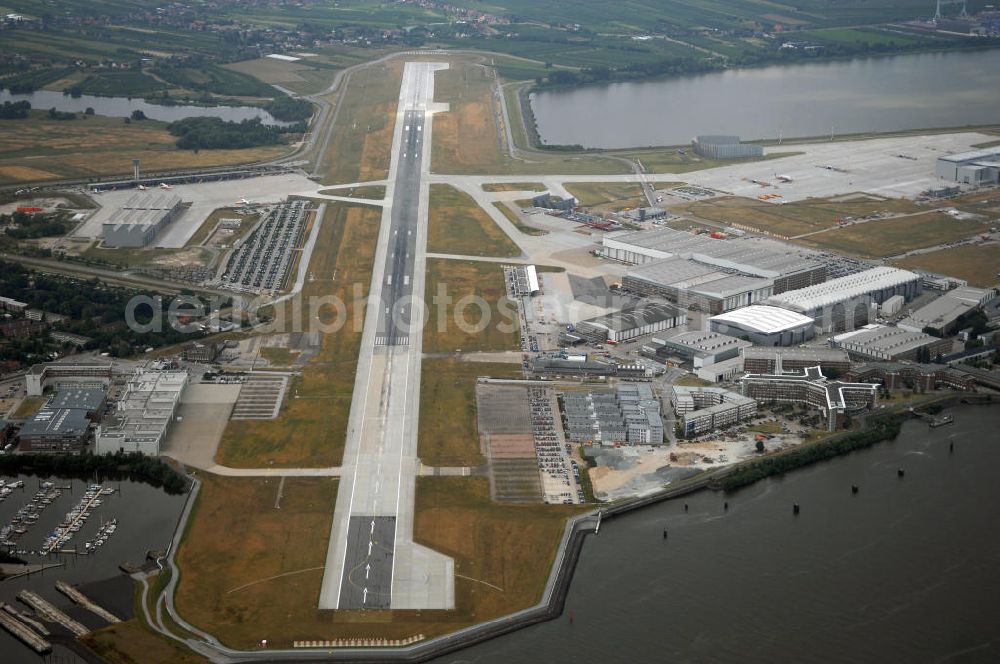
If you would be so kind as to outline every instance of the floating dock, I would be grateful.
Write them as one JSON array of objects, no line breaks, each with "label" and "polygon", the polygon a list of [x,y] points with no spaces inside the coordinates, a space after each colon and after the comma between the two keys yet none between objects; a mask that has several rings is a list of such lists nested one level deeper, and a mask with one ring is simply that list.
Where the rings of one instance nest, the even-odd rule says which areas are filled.
[{"label": "floating dock", "polygon": [[65,595],[72,601],[90,611],[107,622],[113,624],[123,622],[118,618],[91,600],[76,588],[61,580],[55,583],[57,589]]},{"label": "floating dock", "polygon": [[40,596],[33,592],[28,590],[22,590],[18,593],[17,598],[29,606],[45,619],[51,622],[58,623],[76,636],[81,637],[89,633],[90,630],[84,625],[73,619]]},{"label": "floating dock", "polygon": [[45,654],[51,652],[52,648],[51,644],[42,638],[25,624],[5,611],[0,611],[0,625],[14,636],[23,642],[39,654]]}]

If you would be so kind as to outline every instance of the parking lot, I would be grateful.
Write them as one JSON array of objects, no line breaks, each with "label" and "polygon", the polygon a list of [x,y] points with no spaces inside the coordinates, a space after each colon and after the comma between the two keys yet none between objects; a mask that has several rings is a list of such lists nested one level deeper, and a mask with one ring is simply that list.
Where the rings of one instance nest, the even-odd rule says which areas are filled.
[{"label": "parking lot", "polygon": [[232,252],[219,279],[219,285],[239,291],[256,293],[280,291],[284,288],[293,256],[292,251],[301,241],[304,232],[307,207],[305,201],[293,201],[276,206],[271,210],[260,224],[241,245]]}]

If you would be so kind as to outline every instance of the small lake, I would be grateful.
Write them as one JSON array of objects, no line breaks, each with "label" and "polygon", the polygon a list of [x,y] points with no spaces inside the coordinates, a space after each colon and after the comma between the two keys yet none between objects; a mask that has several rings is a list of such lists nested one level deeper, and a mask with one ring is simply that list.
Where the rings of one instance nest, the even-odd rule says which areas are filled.
[{"label": "small lake", "polygon": [[141,110],[149,119],[171,122],[190,117],[217,117],[227,121],[237,122],[258,118],[265,124],[285,126],[291,123],[276,120],[270,113],[260,108],[245,106],[200,106],[179,104],[171,106],[149,103],[140,98],[112,97],[85,95],[75,98],[61,92],[41,90],[26,94],[12,94],[7,90],[0,90],[0,103],[7,101],[15,102],[24,100],[31,103],[33,109],[45,111],[55,107],[58,111],[83,113],[88,107],[94,109],[95,114],[110,117],[126,117],[136,110]]},{"label": "small lake", "polygon": [[539,92],[530,98],[541,139],[550,144],[575,144],[600,148],[615,148],[686,144],[698,134],[736,134],[747,140],[813,136],[887,131],[1000,123],[1000,50],[909,55],[734,70],[700,75]]},{"label": "small lake", "polygon": [[[101,497],[102,504],[94,510],[82,527],[62,549],[86,549],[85,543],[94,538],[102,523],[117,519],[117,529],[96,552],[88,555],[56,554],[41,556],[25,553],[18,556],[30,563],[61,563],[63,565],[34,574],[0,581],[0,600],[25,611],[26,606],[15,599],[21,589],[32,590],[92,629],[106,626],[101,619],[73,604],[54,587],[57,579],[78,586],[93,600],[121,618],[127,618],[132,609],[133,583],[118,567],[121,563],[143,564],[147,550],[165,550],[169,545],[187,495],[167,495],[163,490],[138,482],[103,481],[102,485],[116,489],[115,493]],[[0,475],[0,481],[7,483],[19,479],[25,484],[0,501],[0,527],[7,525],[20,509],[30,502],[46,479],[61,488],[59,496],[41,510],[36,523],[29,525],[18,540],[17,549],[36,551],[52,531],[81,500],[89,482],[76,479],[43,478],[22,475],[17,478]],[[0,662],[7,664],[33,664],[43,660],[4,630],[0,630]],[[48,661],[75,662],[73,654],[57,644]]]}]

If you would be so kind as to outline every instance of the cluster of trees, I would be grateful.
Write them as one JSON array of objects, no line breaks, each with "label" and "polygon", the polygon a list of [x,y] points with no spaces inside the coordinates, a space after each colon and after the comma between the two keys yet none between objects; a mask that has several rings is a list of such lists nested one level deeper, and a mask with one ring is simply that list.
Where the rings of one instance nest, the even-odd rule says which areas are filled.
[{"label": "cluster of trees", "polygon": [[19,240],[59,236],[65,234],[70,230],[71,222],[68,221],[66,213],[60,212],[44,214],[40,213],[15,212],[11,214],[0,214],[0,226],[4,227],[4,234]]},{"label": "cluster of trees", "polygon": [[72,120],[76,120],[77,116],[76,113],[60,111],[53,107],[48,111],[47,116],[50,119],[62,121]]},{"label": "cluster of trees", "polygon": [[286,127],[278,127],[263,124],[259,119],[247,120],[238,123],[210,117],[190,117],[168,124],[168,131],[173,135],[178,137],[176,144],[178,148],[195,150],[204,149],[239,149],[286,143],[283,134],[304,132],[306,128],[304,122]]},{"label": "cluster of trees", "polygon": [[171,466],[158,458],[136,453],[119,453],[104,455],[83,454],[79,455],[34,454],[28,455],[0,455],[0,471],[7,475],[27,474],[41,476],[58,476],[62,477],[93,478],[96,474],[103,479],[114,481],[140,481],[165,490],[169,494],[182,494],[188,489],[188,480]]},{"label": "cluster of trees", "polygon": [[293,98],[286,95],[281,95],[266,104],[264,107],[272,116],[281,121],[292,122],[308,120],[312,113],[312,105],[308,102],[302,99]]},{"label": "cluster of trees", "polygon": [[[143,351],[146,347],[157,347],[197,339],[205,334],[201,332],[175,330],[166,319],[152,331],[135,331],[126,324],[126,314],[131,299],[137,296],[158,297],[157,293],[109,286],[96,279],[82,281],[68,277],[39,274],[18,264],[0,261],[0,291],[7,296],[27,303],[30,307],[65,315],[71,319],[58,324],[59,329],[92,338],[86,349],[98,350],[119,357],[128,357]],[[141,304],[133,310],[136,322],[144,326],[162,315],[147,304]],[[44,348],[45,338],[39,338],[44,347],[19,348],[23,353],[38,354],[55,348],[50,344]],[[163,302],[163,310],[167,309],[169,302]]]},{"label": "cluster of trees", "polygon": [[27,118],[31,109],[31,104],[27,101],[12,102],[8,101],[0,105],[0,119],[23,119]]},{"label": "cluster of trees", "polygon": [[898,415],[877,418],[870,418],[866,430],[845,434],[837,438],[797,448],[785,453],[760,459],[738,467],[721,481],[722,488],[727,491],[732,491],[749,485],[761,479],[821,461],[830,459],[857,450],[869,447],[881,441],[895,438],[900,433],[903,417]]},{"label": "cluster of trees", "polygon": [[544,77],[536,77],[535,82],[538,88],[572,86],[623,80],[629,80],[660,76],[700,73],[717,70],[723,67],[722,61],[709,59],[691,58],[670,58],[653,62],[633,63],[620,67],[597,66],[585,67],[579,71],[554,70]]}]

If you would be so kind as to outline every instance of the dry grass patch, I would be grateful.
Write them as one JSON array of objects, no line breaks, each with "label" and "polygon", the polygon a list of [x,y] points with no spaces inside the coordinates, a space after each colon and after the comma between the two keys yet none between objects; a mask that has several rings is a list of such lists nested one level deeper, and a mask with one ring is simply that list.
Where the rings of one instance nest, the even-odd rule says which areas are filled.
[{"label": "dry grass patch", "polygon": [[790,237],[834,227],[840,219],[847,217],[861,217],[880,212],[903,214],[919,212],[921,208],[913,202],[901,199],[891,199],[880,201],[865,200],[833,202],[826,199],[812,199],[779,205],[749,198],[733,197],[724,197],[696,202],[676,208],[699,218],[725,224],[738,224],[751,227],[763,232]]},{"label": "dry grass patch", "polygon": [[202,150],[197,153],[176,149],[175,140],[166,130],[166,123],[149,120],[124,124],[121,119],[98,116],[80,116],[76,121],[60,121],[48,119],[39,112],[24,120],[0,120],[0,183],[50,179],[110,176],[131,173],[131,158],[140,158],[145,170],[163,170],[241,164],[276,158],[288,152],[289,146],[271,146],[241,150]]},{"label": "dry grass patch", "polygon": [[482,185],[482,189],[487,192],[514,192],[527,191],[542,192],[546,190],[545,184],[537,182],[520,182],[518,183],[486,183]]},{"label": "dry grass patch", "polygon": [[136,618],[89,633],[83,640],[86,645],[97,653],[109,664],[202,664],[206,661],[203,657],[167,638],[152,632]]},{"label": "dry grass patch", "polygon": [[983,225],[976,222],[956,219],[946,214],[931,212],[901,218],[878,220],[840,228],[801,239],[800,243],[820,249],[837,251],[864,257],[885,257],[966,238],[984,229]]},{"label": "dry grass patch", "polygon": [[629,183],[565,183],[565,187],[577,200],[579,205],[586,207],[591,207],[598,211],[619,211],[624,209],[645,206],[647,202],[641,184]]},{"label": "dry grass patch", "polygon": [[427,248],[429,252],[461,255],[510,257],[521,255],[521,250],[493,221],[471,196],[446,184],[431,184],[430,188],[429,225]]},{"label": "dry grass patch", "polygon": [[478,466],[486,462],[480,451],[477,423],[475,387],[478,377],[485,376],[504,378],[522,378],[519,364],[497,363],[463,362],[456,358],[440,359],[426,359],[422,362],[418,443],[418,455],[423,463],[432,466]]},{"label": "dry grass patch", "polygon": [[385,197],[385,186],[381,185],[366,185],[363,186],[324,190],[320,192],[321,194],[339,196],[380,200]]},{"label": "dry grass patch", "polygon": [[414,534],[416,541],[455,558],[455,578],[456,610],[448,613],[457,620],[479,622],[498,617],[530,606],[540,599],[568,517],[586,510],[579,507],[534,505],[520,506],[498,505],[490,501],[487,478],[418,478]]},{"label": "dry grass patch", "polygon": [[330,184],[386,179],[388,172],[396,111],[402,75],[403,61],[395,59],[366,67],[351,74],[349,82],[334,99],[338,107],[336,124],[321,169],[322,182]]},{"label": "dry grass patch", "polygon": [[893,263],[899,267],[909,269],[920,269],[964,279],[972,286],[987,287],[997,284],[1000,279],[1000,244],[987,244],[965,245],[907,257]]},{"label": "dry grass patch", "polygon": [[528,235],[535,236],[547,235],[549,231],[531,226],[523,223],[520,218],[506,203],[497,201],[492,204],[520,231]]},{"label": "dry grass patch", "polygon": [[[502,266],[496,263],[439,259],[428,259],[425,299],[428,304],[428,321],[424,328],[423,349],[426,353],[461,351],[489,351],[516,350],[519,346],[519,329],[516,306],[506,295]],[[476,306],[476,300],[484,307]],[[460,328],[459,320],[464,321]],[[443,292],[445,300],[440,297]]]},{"label": "dry grass patch", "polygon": [[[334,295],[346,304],[344,323],[338,331],[322,334],[320,353],[303,369],[301,378],[294,383],[281,413],[277,419],[258,421],[245,420],[231,421],[227,427],[216,458],[221,465],[240,467],[334,466],[338,464],[342,458],[363,326],[364,306],[354,301],[355,289],[365,298],[369,287],[381,215],[377,209],[338,205],[328,206],[308,271],[314,277],[303,286],[303,302],[313,296]],[[307,306],[298,312],[289,304],[277,313],[289,322],[279,332],[293,329],[296,314],[302,330],[309,330]],[[336,314],[330,309],[322,312],[324,322],[332,322]]]},{"label": "dry grass patch", "polygon": [[255,648],[261,638],[267,638],[277,647],[289,647],[294,639],[320,638],[329,632],[329,612],[320,612],[317,607],[337,489],[336,478],[285,478],[281,492],[280,509],[275,508],[280,479],[225,478],[203,473],[201,493],[177,558],[181,575],[175,598],[179,613],[190,623],[219,637],[225,644],[239,648]]}]

